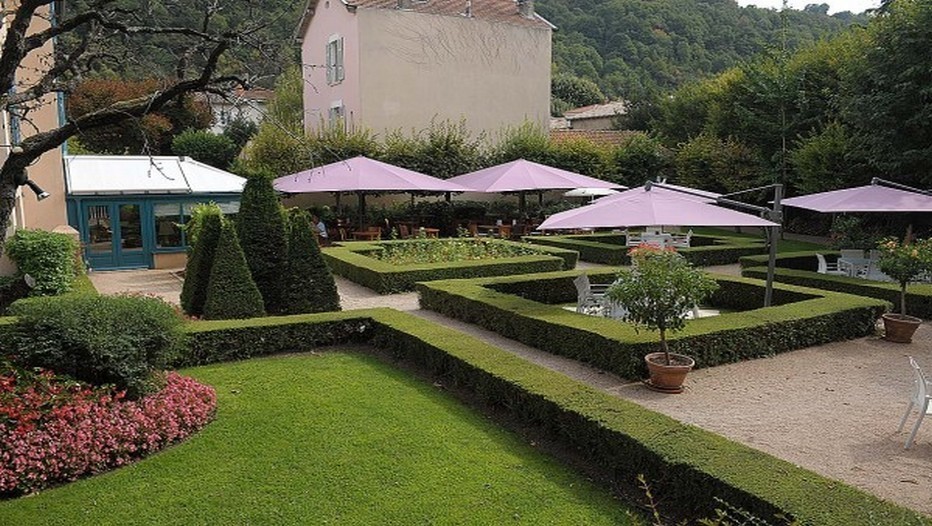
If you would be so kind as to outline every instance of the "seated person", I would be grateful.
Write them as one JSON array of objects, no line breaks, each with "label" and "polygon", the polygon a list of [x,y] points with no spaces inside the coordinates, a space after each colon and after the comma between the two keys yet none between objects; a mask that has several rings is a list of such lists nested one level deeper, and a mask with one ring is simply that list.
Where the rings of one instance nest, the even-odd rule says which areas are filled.
[{"label": "seated person", "polygon": [[315,228],[316,228],[317,234],[322,243],[328,241],[328,235],[327,228],[324,222],[316,215],[312,214],[311,216],[311,220]]}]

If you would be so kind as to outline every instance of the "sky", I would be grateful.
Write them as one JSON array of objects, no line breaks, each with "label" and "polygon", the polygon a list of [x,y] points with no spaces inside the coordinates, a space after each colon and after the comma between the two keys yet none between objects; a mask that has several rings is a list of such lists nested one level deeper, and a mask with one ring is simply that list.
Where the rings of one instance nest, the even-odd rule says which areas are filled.
[{"label": "sky", "polygon": [[[840,11],[851,11],[855,13],[859,13],[871,8],[877,8],[881,0],[789,0],[790,7],[796,9],[801,9],[810,4],[826,4],[830,5],[830,15]],[[742,6],[753,5],[760,7],[780,8],[782,5],[782,0],[737,0],[738,4]]]}]

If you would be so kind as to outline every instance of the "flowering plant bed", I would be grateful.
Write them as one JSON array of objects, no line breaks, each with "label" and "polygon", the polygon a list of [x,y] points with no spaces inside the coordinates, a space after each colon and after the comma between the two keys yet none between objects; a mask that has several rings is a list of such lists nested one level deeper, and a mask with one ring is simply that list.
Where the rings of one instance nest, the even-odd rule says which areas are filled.
[{"label": "flowering plant bed", "polygon": [[422,263],[434,263],[464,261],[476,261],[542,254],[540,250],[532,246],[505,242],[500,240],[465,237],[460,238],[442,239],[421,238],[397,243],[385,244],[382,251],[373,252],[371,256],[382,261],[398,265]]},{"label": "flowering plant bed", "polygon": [[0,496],[8,497],[31,492],[124,465],[188,437],[212,420],[216,407],[216,397],[213,389],[173,372],[165,375],[163,389],[137,400],[127,400],[125,392],[107,388],[94,388],[44,370],[19,369],[0,361]]}]

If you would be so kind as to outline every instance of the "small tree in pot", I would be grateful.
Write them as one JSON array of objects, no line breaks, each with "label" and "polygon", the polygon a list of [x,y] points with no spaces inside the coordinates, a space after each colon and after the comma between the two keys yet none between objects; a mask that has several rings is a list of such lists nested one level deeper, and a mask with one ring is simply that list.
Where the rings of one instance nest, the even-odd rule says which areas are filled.
[{"label": "small tree in pot", "polygon": [[879,267],[881,271],[899,283],[900,287],[900,297],[899,314],[884,314],[885,338],[890,341],[902,343],[910,343],[913,334],[921,322],[921,319],[906,315],[906,296],[908,284],[917,280],[924,274],[932,272],[932,239],[918,240],[912,243],[900,242],[894,238],[889,238],[880,242],[878,246],[880,253]]},{"label": "small tree in pot", "polygon": [[630,253],[634,266],[630,271],[622,271],[606,294],[608,298],[621,304],[628,312],[627,318],[638,326],[659,331],[661,352],[648,354],[645,358],[652,377],[648,386],[666,392],[681,392],[683,380],[695,362],[687,356],[670,353],[666,337],[668,331],[677,331],[685,327],[685,315],[718,288],[716,281],[695,268],[681,255],[672,249],[662,249],[646,245],[634,248]]}]

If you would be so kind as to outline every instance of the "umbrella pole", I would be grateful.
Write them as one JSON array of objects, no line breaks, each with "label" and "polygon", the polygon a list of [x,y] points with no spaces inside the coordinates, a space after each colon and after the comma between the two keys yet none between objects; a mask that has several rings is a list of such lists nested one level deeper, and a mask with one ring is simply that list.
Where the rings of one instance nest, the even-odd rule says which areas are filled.
[{"label": "umbrella pole", "polygon": [[336,192],[335,195],[335,202],[336,214],[339,215],[339,211],[341,206],[341,199],[342,193],[340,192]]},{"label": "umbrella pole", "polygon": [[783,195],[783,186],[779,184],[774,187],[775,193],[773,207],[773,215],[770,220],[777,223],[777,226],[769,227],[769,239],[770,243],[769,250],[768,266],[765,290],[764,307],[770,307],[772,304],[773,292],[773,284],[775,276],[777,246],[780,235],[782,220],[781,216],[782,212],[782,208],[781,203]]},{"label": "umbrella pole", "polygon": [[542,206],[543,204],[543,192],[538,192],[538,202],[539,206]]},{"label": "umbrella pole", "polygon": [[519,214],[523,217],[525,216],[526,206],[526,195],[524,191],[520,191],[519,194]]},{"label": "umbrella pole", "polygon": [[357,192],[358,198],[358,216],[359,214],[358,223],[361,231],[366,225],[366,207],[365,194],[362,192]]}]

